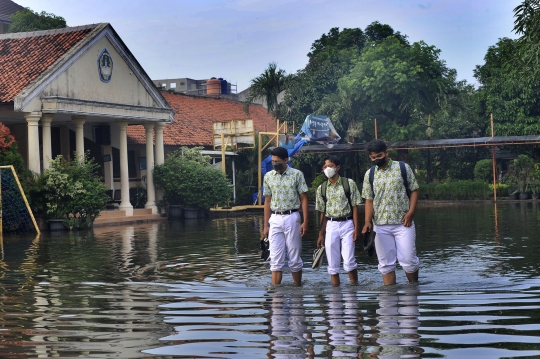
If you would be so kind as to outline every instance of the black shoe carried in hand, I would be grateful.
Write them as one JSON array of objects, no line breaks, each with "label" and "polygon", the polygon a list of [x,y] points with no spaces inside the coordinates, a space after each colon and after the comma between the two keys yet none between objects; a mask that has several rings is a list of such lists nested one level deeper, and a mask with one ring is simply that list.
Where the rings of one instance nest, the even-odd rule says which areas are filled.
[{"label": "black shoe carried in hand", "polygon": [[312,269],[318,269],[321,267],[323,260],[323,256],[325,252],[325,247],[323,246],[316,249],[315,250],[313,256]]},{"label": "black shoe carried in hand", "polygon": [[364,253],[365,251],[368,256],[373,256],[373,255],[375,251],[375,240],[376,232],[372,230],[368,232],[366,232],[363,236],[363,242],[364,248],[363,246]]},{"label": "black shoe carried in hand", "polygon": [[260,241],[261,255],[261,257],[260,258],[265,261],[267,261],[270,255],[269,242],[268,238],[265,238]]}]

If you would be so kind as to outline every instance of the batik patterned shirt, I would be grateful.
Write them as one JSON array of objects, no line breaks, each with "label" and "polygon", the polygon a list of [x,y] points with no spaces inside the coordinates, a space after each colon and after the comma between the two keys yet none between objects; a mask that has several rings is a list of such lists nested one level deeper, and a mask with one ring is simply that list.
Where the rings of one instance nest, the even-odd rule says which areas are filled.
[{"label": "batik patterned shirt", "polygon": [[[339,177],[335,185],[328,180],[326,191],[326,211],[325,208],[325,203],[322,194],[322,184],[317,188],[316,197],[316,211],[324,212],[327,217],[335,218],[348,216],[352,216],[352,210],[349,205],[349,203],[342,184],[343,177]],[[351,205],[356,206],[361,203],[361,197],[357,185],[352,179],[348,179],[349,184]]]},{"label": "batik patterned shirt", "polygon": [[271,196],[271,200],[270,207],[272,211],[282,211],[294,209],[299,209],[301,205],[299,194],[308,192],[308,188],[304,176],[302,172],[288,166],[286,170],[281,174],[273,169],[264,176],[264,196]]},{"label": "batik patterned shirt", "polygon": [[[409,210],[410,204],[403,181],[399,162],[390,160],[385,170],[375,167],[373,188],[375,193],[373,193],[369,180],[369,174],[370,170],[366,171],[363,184],[362,197],[369,200],[373,200],[374,216],[373,221],[375,225],[396,224],[402,224],[402,219]],[[413,172],[409,165],[405,164],[409,189],[411,192],[419,188]]]}]

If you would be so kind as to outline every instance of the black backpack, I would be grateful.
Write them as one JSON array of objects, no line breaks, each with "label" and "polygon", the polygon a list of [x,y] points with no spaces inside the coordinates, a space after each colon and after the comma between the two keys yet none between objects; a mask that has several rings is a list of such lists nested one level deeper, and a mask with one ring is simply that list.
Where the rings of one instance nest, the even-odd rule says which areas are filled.
[{"label": "black backpack", "polygon": [[[405,164],[403,161],[397,161],[399,164],[401,172],[401,175],[403,179],[403,183],[408,197],[410,200],[410,196],[411,192],[408,186],[407,174]],[[374,177],[375,167],[377,166],[372,166],[370,169],[369,176],[369,180],[371,187],[372,192],[375,197],[374,187],[373,185],[374,181]]]},{"label": "black backpack", "polygon": [[[346,196],[348,201],[351,212],[351,216],[353,212],[352,209],[351,198],[351,193],[348,178],[342,177],[341,176],[342,181],[342,185]],[[327,203],[326,193],[328,180],[324,182],[323,183],[321,189],[321,194],[323,198],[324,204],[324,211],[326,214],[326,201]]]}]

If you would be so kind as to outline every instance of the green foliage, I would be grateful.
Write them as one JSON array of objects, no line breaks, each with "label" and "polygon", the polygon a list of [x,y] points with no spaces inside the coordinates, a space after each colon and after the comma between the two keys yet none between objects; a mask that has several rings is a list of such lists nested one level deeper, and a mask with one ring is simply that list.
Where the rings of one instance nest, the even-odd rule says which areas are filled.
[{"label": "green foliage", "polygon": [[463,181],[459,181],[446,183],[433,183],[420,185],[419,192],[431,200],[484,200],[489,198],[492,194],[493,190],[487,183],[467,180]]},{"label": "green foliage", "polygon": [[488,159],[483,159],[479,161],[475,164],[474,171],[474,177],[475,181],[482,182],[491,183],[493,180],[493,169],[492,160]]},{"label": "green foliage", "polygon": [[81,218],[83,226],[89,227],[93,222],[102,210],[104,210],[108,201],[105,185],[101,183],[100,179],[97,175],[98,165],[87,154],[75,158],[70,161],[65,161],[61,155],[50,161],[50,166],[43,175],[44,178],[38,181],[44,181],[43,190],[44,196],[46,200],[46,214],[49,219],[72,218]]},{"label": "green foliage", "polygon": [[534,162],[531,158],[526,155],[521,154],[515,159],[510,162],[509,174],[513,179],[517,185],[520,192],[527,192],[530,183],[534,168]]},{"label": "green foliage", "polygon": [[[183,149],[173,152],[168,156],[163,164],[154,166],[154,176],[156,188],[164,190],[164,199],[168,204],[179,205],[183,205],[189,208],[208,208],[218,205],[225,204],[231,197],[231,191],[230,182],[222,172],[216,170],[208,163],[201,160],[200,150],[193,150],[189,153]],[[199,151],[199,155],[195,155],[195,151]]]},{"label": "green foliage", "polygon": [[319,186],[323,183],[328,180],[328,179],[324,173],[319,173],[312,182],[310,187],[308,190],[308,198],[310,202],[315,202],[316,200],[316,191]]},{"label": "green foliage", "polygon": [[[446,106],[448,96],[456,92],[455,85],[456,72],[447,68],[443,60],[439,59],[440,50],[421,41],[408,45],[393,37],[389,37],[378,44],[368,45],[348,75],[339,80],[338,93],[340,97],[350,104],[351,109],[362,110],[357,114],[364,118],[378,118],[380,137],[396,140],[418,139],[420,133],[424,131],[428,120],[428,115]],[[423,123],[419,123],[412,119],[421,118],[424,113]]]},{"label": "green foliage", "polygon": [[515,22],[514,23],[514,32],[521,36],[516,42],[517,47],[515,53],[509,55],[507,59],[508,61],[506,66],[509,71],[519,75],[527,84],[531,84],[536,83],[540,74],[539,68],[540,50],[540,31],[538,24],[540,21],[540,0],[525,0],[514,9]]},{"label": "green foliage", "polygon": [[284,119],[296,122],[299,126],[307,115],[315,113],[327,116],[332,119],[333,124],[337,131],[341,133],[350,129],[349,136],[358,140],[362,137],[364,129],[359,123],[355,111],[347,100],[335,96],[339,79],[349,73],[356,60],[360,55],[365,46],[366,42],[371,41],[373,45],[387,37],[393,36],[406,44],[406,38],[388,26],[375,22],[366,27],[365,32],[358,28],[338,30],[340,28],[332,28],[327,34],[323,34],[320,39],[315,40],[308,55],[309,61],[305,68],[298,71],[289,83],[284,101],[288,111],[282,115]]},{"label": "green foliage", "polygon": [[183,158],[188,161],[192,161],[202,165],[205,166],[210,166],[211,164],[211,157],[206,155],[203,155],[201,151],[205,148],[201,146],[197,147],[191,147],[193,148],[185,147],[181,147],[180,151]]},{"label": "green foliage", "polygon": [[64,18],[44,11],[40,13],[32,11],[30,8],[26,8],[11,15],[11,19],[12,23],[10,24],[8,32],[12,33],[45,30],[63,28],[67,26]]},{"label": "green foliage", "polygon": [[[510,187],[508,184],[498,182],[497,185],[497,191],[499,194],[508,192]],[[491,182],[489,185],[489,187],[491,192],[493,192],[494,186]]]},{"label": "green foliage", "polygon": [[514,56],[518,49],[518,41],[507,38],[499,39],[497,44],[489,48],[484,58],[485,63],[475,69],[474,74],[481,86],[478,91],[478,101],[487,123],[490,113],[493,113],[495,134],[499,136],[522,136],[540,133],[540,85],[537,81],[530,83],[524,80],[521,74],[509,70],[509,68],[519,68],[519,60]]},{"label": "green foliage", "polygon": [[289,79],[289,77],[283,69],[277,69],[277,64],[273,62],[269,64],[267,69],[259,76],[251,80],[250,87],[251,92],[244,102],[244,110],[249,116],[249,107],[252,102],[257,99],[261,99],[265,101],[268,113],[271,113],[277,119],[281,119],[281,107],[278,101],[278,96],[282,91],[286,90]]}]

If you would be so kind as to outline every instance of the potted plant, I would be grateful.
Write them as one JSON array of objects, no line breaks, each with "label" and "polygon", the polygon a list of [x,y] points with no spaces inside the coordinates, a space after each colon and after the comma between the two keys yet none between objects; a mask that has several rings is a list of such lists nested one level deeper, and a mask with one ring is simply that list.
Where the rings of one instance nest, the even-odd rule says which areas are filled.
[{"label": "potted plant", "polygon": [[75,227],[90,228],[100,212],[105,208],[108,201],[105,185],[101,183],[96,171],[98,165],[85,154],[83,157],[77,157],[70,161],[65,161],[61,155],[50,161],[50,166],[44,174],[44,182],[43,191],[46,202],[46,213],[51,231]]},{"label": "potted plant", "polygon": [[522,199],[527,199],[529,194],[528,193],[529,186],[531,181],[532,175],[534,168],[534,162],[531,158],[527,156],[522,154],[515,159],[511,161],[509,171],[510,176],[513,178],[517,185],[518,189],[520,193],[519,198]]},{"label": "potted plant", "polygon": [[154,168],[154,175],[156,187],[164,191],[164,199],[169,205],[169,215],[171,218],[171,206],[176,205],[183,205],[184,218],[197,218],[199,215],[199,209],[207,209],[214,206],[226,203],[230,198],[231,193],[230,182],[223,173],[213,168],[210,164],[209,157],[200,154],[200,148],[187,149],[183,147],[181,150],[171,153],[162,165],[156,165]]}]

